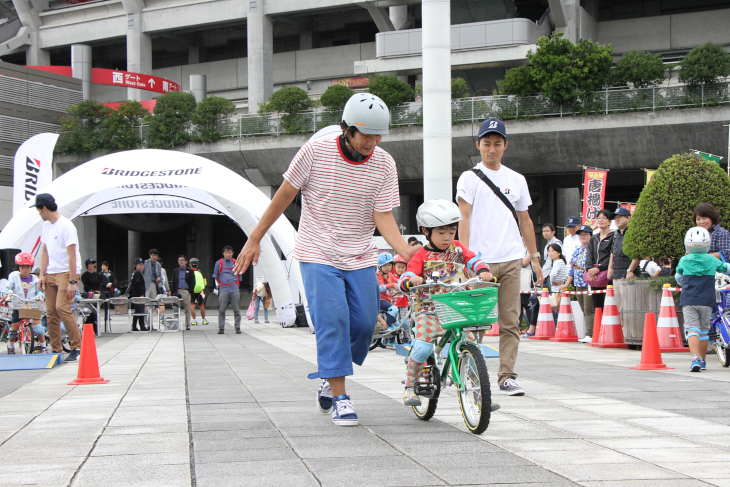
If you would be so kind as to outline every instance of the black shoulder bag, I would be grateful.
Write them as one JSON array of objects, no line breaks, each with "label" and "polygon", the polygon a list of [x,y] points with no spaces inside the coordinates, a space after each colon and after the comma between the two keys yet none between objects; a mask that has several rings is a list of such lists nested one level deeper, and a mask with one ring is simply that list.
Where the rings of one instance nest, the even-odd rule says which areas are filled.
[{"label": "black shoulder bag", "polygon": [[518,231],[519,229],[521,234],[519,220],[514,207],[508,199],[494,183],[481,171],[479,169],[473,168],[472,170],[494,193],[505,205],[511,212],[518,227]]}]

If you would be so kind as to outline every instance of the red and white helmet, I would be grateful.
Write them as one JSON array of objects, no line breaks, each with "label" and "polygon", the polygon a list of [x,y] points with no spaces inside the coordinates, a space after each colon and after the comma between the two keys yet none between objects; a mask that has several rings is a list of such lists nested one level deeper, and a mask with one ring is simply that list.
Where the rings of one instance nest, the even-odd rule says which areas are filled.
[{"label": "red and white helmet", "polygon": [[401,263],[406,264],[406,262],[404,258],[398,254],[397,253],[394,257],[393,261],[394,265],[396,263]]},{"label": "red and white helmet", "polygon": [[35,261],[33,257],[30,253],[26,252],[22,252],[15,256],[15,263],[19,266],[33,266]]}]

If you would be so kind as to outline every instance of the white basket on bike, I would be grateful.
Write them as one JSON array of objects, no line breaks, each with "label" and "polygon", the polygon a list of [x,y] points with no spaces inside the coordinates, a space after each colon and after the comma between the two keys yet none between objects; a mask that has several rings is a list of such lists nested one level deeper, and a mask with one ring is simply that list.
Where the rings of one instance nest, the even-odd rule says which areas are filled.
[{"label": "white basket on bike", "polygon": [[32,320],[40,319],[42,315],[44,303],[41,299],[36,299],[26,300],[15,294],[13,294],[11,299],[12,301],[13,309],[17,310],[20,319],[34,319]]},{"label": "white basket on bike", "polygon": [[724,289],[718,289],[717,292],[719,295],[719,300],[718,300],[721,304],[723,308],[728,309],[730,308],[730,288],[726,288]]}]

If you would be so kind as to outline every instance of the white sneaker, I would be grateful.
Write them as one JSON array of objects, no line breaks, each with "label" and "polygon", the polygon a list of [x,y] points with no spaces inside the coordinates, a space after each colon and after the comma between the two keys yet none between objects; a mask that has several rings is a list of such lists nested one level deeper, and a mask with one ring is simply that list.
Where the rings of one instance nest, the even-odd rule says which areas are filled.
[{"label": "white sneaker", "polygon": [[583,338],[578,340],[579,342],[588,344],[592,343],[592,337],[590,336],[586,336]]},{"label": "white sneaker", "polygon": [[508,378],[500,385],[500,392],[505,395],[516,396],[520,396],[525,394],[524,389],[514,379]]}]

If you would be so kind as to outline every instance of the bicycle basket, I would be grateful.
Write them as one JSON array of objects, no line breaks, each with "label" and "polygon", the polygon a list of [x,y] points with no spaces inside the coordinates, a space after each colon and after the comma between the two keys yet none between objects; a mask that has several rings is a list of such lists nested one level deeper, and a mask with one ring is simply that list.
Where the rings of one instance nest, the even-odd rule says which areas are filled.
[{"label": "bicycle basket", "polygon": [[13,308],[18,311],[19,317],[21,319],[40,319],[42,315],[43,305],[44,303],[40,300],[30,300],[28,301],[24,300],[17,295],[13,294],[12,299]]},{"label": "bicycle basket", "polygon": [[498,288],[483,288],[481,289],[430,295],[435,303],[436,312],[442,327],[448,330],[472,325],[491,324],[497,322],[497,316],[492,312],[497,304]]},{"label": "bicycle basket", "polygon": [[11,319],[12,313],[12,309],[11,309],[7,307],[0,307],[0,320],[10,321]]}]

